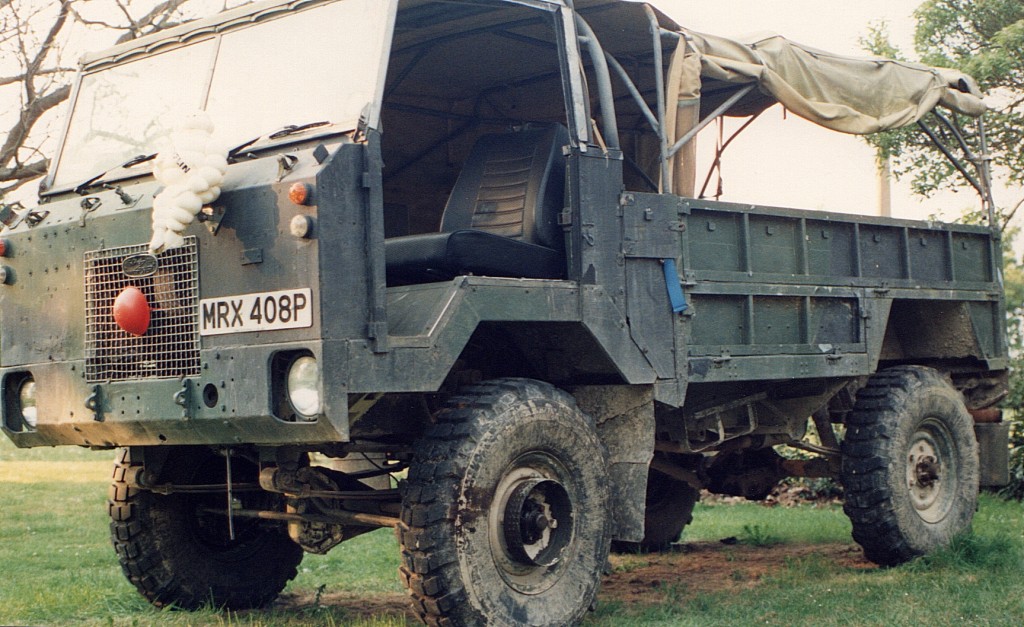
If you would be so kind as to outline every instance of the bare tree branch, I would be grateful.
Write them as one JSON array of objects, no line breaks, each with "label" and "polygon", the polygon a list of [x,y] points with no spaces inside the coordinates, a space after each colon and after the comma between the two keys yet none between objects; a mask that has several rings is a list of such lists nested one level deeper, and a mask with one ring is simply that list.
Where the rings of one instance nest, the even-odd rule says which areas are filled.
[{"label": "bare tree branch", "polygon": [[[66,67],[57,67],[53,68],[39,69],[34,76],[41,76],[52,75],[70,72],[74,72],[76,68]],[[18,75],[6,77],[0,77],[0,87],[16,83],[19,83],[27,79],[27,75],[24,73]]]},{"label": "bare tree branch", "polygon": [[1000,228],[1000,233],[1004,232],[1015,215],[1018,210],[1024,205],[1024,198],[1021,198],[1007,214],[1005,215],[1002,226]]},{"label": "bare tree branch", "polygon": [[6,140],[0,150],[0,164],[8,163],[16,158],[17,152],[25,140],[29,132],[42,115],[68,98],[70,94],[70,85],[65,85],[44,96],[39,97],[30,102],[22,111],[18,121],[11,130]]},{"label": "bare tree branch", "polygon": [[71,89],[66,86],[60,87],[53,91],[41,94],[36,91],[35,81],[38,76],[54,73],[42,71],[41,66],[54,47],[56,39],[66,22],[69,0],[61,0],[59,12],[44,37],[38,50],[30,58],[22,29],[18,29],[18,51],[24,62],[25,66],[21,82],[25,96],[25,100],[17,120],[8,133],[6,139],[0,149],[0,165],[8,172],[7,176],[1,178],[21,180],[26,176],[33,176],[34,169],[25,170],[18,160],[18,154],[35,124],[45,113],[67,99]]},{"label": "bare tree branch", "polygon": [[140,34],[140,29],[139,24],[135,21],[127,7],[120,0],[116,0],[115,4],[121,11],[128,21],[128,34],[130,34],[132,39],[137,38]]},{"label": "bare tree branch", "polygon": [[122,26],[99,20],[89,19],[85,18],[78,10],[72,7],[70,12],[77,22],[86,26],[97,26],[108,29],[115,30],[120,30]]},{"label": "bare tree branch", "polygon": [[[137,3],[149,8],[140,15],[133,15],[133,0],[108,0],[106,13],[89,14],[87,0],[30,1],[0,0],[0,55],[4,59],[5,75],[0,77],[0,87],[5,101],[0,101],[0,116],[10,129],[0,129],[0,197],[44,174],[51,163],[44,153],[54,128],[52,110],[69,98],[71,89],[67,82],[74,69],[61,62],[61,42],[66,40],[72,25],[109,31],[116,44],[173,26],[185,20],[183,12],[191,0],[149,0]],[[120,11],[122,18],[108,9]]]},{"label": "bare tree branch", "polygon": [[30,180],[36,178],[45,174],[49,166],[49,159],[42,159],[35,162],[27,164],[20,164],[14,167],[8,168],[0,168],[0,180],[11,181]]},{"label": "bare tree branch", "polygon": [[117,43],[125,42],[147,33],[164,29],[172,25],[169,21],[174,12],[189,0],[166,0],[157,5],[144,16],[133,22],[134,28],[130,27],[122,36],[118,38]]},{"label": "bare tree branch", "polygon": [[55,21],[46,36],[38,52],[26,69],[26,75],[31,76],[35,76],[38,72],[43,62],[54,47],[54,43],[58,34],[63,28],[69,13],[68,8],[71,0],[60,0],[61,9]]}]

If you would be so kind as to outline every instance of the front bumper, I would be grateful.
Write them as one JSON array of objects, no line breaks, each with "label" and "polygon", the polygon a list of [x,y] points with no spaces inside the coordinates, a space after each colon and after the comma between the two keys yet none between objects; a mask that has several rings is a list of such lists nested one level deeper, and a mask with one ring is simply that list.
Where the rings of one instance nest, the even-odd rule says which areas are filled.
[{"label": "front bumper", "polygon": [[[291,354],[312,354],[322,361],[320,345],[282,345],[202,350],[200,376],[168,379],[138,379],[113,382],[87,383],[84,360],[0,369],[3,414],[2,429],[18,447],[69,445],[104,447],[172,444],[310,444],[348,440],[347,395],[328,388],[324,397],[324,413],[310,422],[296,417],[287,410],[281,366]],[[8,384],[23,379],[27,372],[35,379],[37,394],[37,425],[32,429],[21,422],[16,385]]]}]

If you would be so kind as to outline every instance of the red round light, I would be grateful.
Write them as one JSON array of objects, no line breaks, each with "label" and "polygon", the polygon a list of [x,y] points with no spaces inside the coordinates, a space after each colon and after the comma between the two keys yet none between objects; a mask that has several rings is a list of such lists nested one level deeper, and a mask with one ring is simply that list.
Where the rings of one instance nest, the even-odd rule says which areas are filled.
[{"label": "red round light", "polygon": [[6,239],[0,239],[0,257],[6,257],[8,250],[8,243]]},{"label": "red round light", "polygon": [[143,293],[137,287],[129,286],[122,291],[114,301],[112,308],[112,315],[117,325],[127,333],[138,336],[144,335],[148,329],[151,315],[150,307]]}]

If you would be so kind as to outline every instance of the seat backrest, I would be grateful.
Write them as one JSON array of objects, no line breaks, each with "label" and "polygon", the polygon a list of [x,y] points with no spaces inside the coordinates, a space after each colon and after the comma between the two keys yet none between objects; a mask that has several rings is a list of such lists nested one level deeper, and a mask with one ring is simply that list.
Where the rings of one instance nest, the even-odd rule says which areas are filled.
[{"label": "seat backrest", "polygon": [[450,196],[442,217],[441,232],[450,232],[467,229],[478,230],[559,250],[563,249],[563,235],[557,218],[564,205],[565,161],[561,148],[570,142],[565,126],[554,124],[537,127],[532,127],[510,133],[484,135],[477,140],[465,162]]}]

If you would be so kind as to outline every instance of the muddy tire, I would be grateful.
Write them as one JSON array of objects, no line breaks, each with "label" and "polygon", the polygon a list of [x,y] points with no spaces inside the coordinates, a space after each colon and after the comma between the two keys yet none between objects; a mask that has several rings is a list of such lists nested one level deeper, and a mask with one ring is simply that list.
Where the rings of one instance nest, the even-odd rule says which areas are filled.
[{"label": "muddy tire", "polygon": [[419,444],[404,489],[401,523],[396,529],[402,552],[401,576],[411,595],[415,611],[425,623],[442,625],[570,625],[578,623],[594,602],[609,550],[610,522],[606,452],[597,437],[592,420],[580,411],[571,396],[545,383],[524,379],[501,379],[468,388],[445,404]]},{"label": "muddy tire", "polygon": [[[296,573],[304,553],[288,536],[283,525],[252,519],[234,519],[235,539],[229,539],[226,516],[201,512],[204,507],[225,507],[225,494],[159,494],[130,487],[125,478],[132,468],[129,450],[119,451],[108,501],[112,541],[125,575],[144,597],[158,607],[170,606],[191,610],[207,607],[242,609],[261,607],[272,601]],[[206,449],[181,446],[170,452],[161,481],[181,484],[224,483],[224,458]],[[258,491],[235,494],[246,508],[275,508],[277,496]],[[233,460],[233,480],[238,483],[257,482],[257,466],[235,456]]]},{"label": "muddy tire", "polygon": [[878,564],[888,566],[902,563],[948,544],[953,537],[969,529],[977,503],[979,480],[978,449],[971,419],[959,394],[940,373],[930,368],[903,365],[875,374],[858,394],[842,446],[841,480],[845,493],[844,510],[852,522],[853,538],[863,547],[866,558]]},{"label": "muddy tire", "polygon": [[700,497],[700,492],[688,484],[674,479],[652,468],[648,474],[643,540],[639,542],[612,541],[612,550],[619,553],[644,553],[665,551],[679,538],[685,526],[692,522],[692,512]]}]

